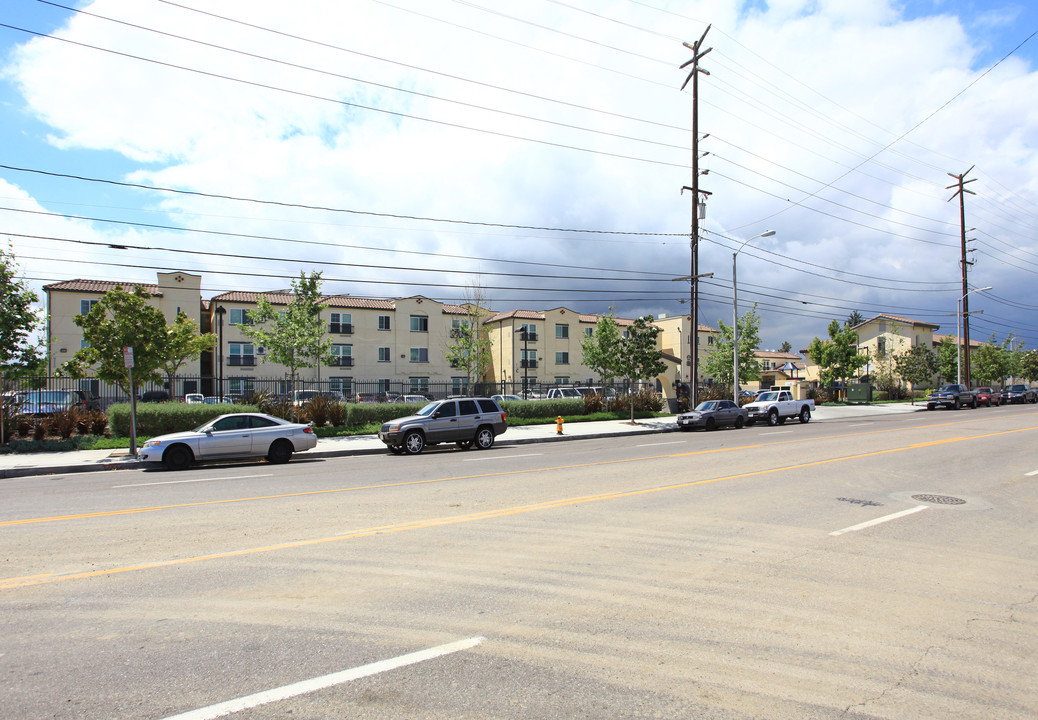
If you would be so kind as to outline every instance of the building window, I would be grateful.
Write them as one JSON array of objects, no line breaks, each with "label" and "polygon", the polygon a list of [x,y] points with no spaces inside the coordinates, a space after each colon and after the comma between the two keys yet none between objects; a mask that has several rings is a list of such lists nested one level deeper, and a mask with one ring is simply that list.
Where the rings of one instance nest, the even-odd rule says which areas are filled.
[{"label": "building window", "polygon": [[886,351],[886,338],[881,336],[877,338],[877,351],[878,355],[883,355]]},{"label": "building window", "polygon": [[378,347],[378,362],[391,362],[391,347]]},{"label": "building window", "polygon": [[387,378],[385,379],[377,379],[377,392],[382,393],[388,393],[391,389],[391,380]]},{"label": "building window", "polygon": [[411,393],[424,393],[429,391],[429,377],[409,377],[409,385]]},{"label": "building window", "polygon": [[250,343],[229,343],[229,364],[232,366],[255,366],[254,346]]},{"label": "building window", "polygon": [[91,346],[90,345],[89,343],[85,338],[81,338],[80,343],[80,345],[81,349],[85,349]]},{"label": "building window", "polygon": [[428,363],[428,348],[420,348],[414,347],[410,349],[410,362],[415,363]]},{"label": "building window", "polygon": [[524,350],[521,351],[521,359],[520,368],[537,368],[537,350]]},{"label": "building window", "polygon": [[584,333],[586,337],[593,337],[594,333],[594,328],[592,327],[589,327],[585,328]]},{"label": "building window", "polygon": [[329,389],[334,392],[338,392],[348,399],[352,397],[353,393],[353,377],[330,377],[329,380],[330,384]]},{"label": "building window", "polygon": [[378,315],[378,329],[387,331],[391,330],[391,315]]},{"label": "building window", "polygon": [[428,317],[420,315],[410,315],[410,332],[428,332]]},{"label": "building window", "polygon": [[352,350],[352,345],[346,344],[335,344],[331,346],[331,353],[333,360],[331,365],[335,366],[350,367],[353,365]]},{"label": "building window", "polygon": [[229,393],[233,396],[243,397],[252,393],[254,388],[253,381],[250,377],[249,379],[229,379]]},{"label": "building window", "polygon": [[469,324],[468,320],[459,318],[452,318],[451,325],[450,337],[455,338],[465,337],[468,333]]},{"label": "building window", "polygon": [[560,351],[555,353],[555,364],[560,365],[564,365],[569,364],[569,353],[564,351]]},{"label": "building window", "polygon": [[[535,325],[524,323],[520,325],[519,336],[520,339],[532,342],[537,340],[537,329]],[[525,331],[525,339],[524,336],[524,329]]]},{"label": "building window", "polygon": [[334,312],[330,314],[329,333],[344,334],[353,334],[352,313],[342,313]]},{"label": "building window", "polygon": [[80,300],[80,315],[87,315],[91,310],[99,301],[97,300]]},{"label": "building window", "polygon": [[556,376],[554,380],[557,385],[570,385],[570,376]]},{"label": "building window", "polygon": [[247,309],[237,308],[233,308],[229,310],[230,323],[233,325],[253,325],[254,323],[248,315]]},{"label": "building window", "polygon": [[451,377],[452,387],[452,394],[457,395],[464,395],[468,393],[469,381],[469,377]]},{"label": "building window", "polygon": [[556,332],[556,339],[569,339],[569,324],[556,324],[555,328]]}]

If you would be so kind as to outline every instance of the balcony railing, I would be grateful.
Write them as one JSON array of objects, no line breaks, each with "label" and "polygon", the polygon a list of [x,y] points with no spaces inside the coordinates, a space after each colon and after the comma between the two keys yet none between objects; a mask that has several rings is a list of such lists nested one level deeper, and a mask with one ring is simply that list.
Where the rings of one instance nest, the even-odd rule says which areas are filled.
[{"label": "balcony railing", "polygon": [[229,355],[228,360],[230,366],[256,366],[255,355]]},{"label": "balcony railing", "polygon": [[353,334],[354,331],[352,323],[329,323],[329,328],[328,332],[331,334]]},{"label": "balcony railing", "polygon": [[535,359],[524,359],[520,361],[520,368],[534,368],[538,367],[538,361]]},{"label": "balcony railing", "polygon": [[334,357],[330,364],[331,366],[348,367],[352,367],[354,364],[354,360],[352,356],[342,356],[340,357]]}]

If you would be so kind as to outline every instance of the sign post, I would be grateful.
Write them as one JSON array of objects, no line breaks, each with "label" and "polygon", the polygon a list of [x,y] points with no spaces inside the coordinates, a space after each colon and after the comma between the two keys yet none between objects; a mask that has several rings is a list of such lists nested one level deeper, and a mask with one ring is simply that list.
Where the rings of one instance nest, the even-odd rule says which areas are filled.
[{"label": "sign post", "polygon": [[136,395],[133,382],[132,371],[134,364],[132,347],[123,347],[124,364],[128,371],[131,409],[130,428],[130,454],[136,456],[137,452],[136,431]]}]

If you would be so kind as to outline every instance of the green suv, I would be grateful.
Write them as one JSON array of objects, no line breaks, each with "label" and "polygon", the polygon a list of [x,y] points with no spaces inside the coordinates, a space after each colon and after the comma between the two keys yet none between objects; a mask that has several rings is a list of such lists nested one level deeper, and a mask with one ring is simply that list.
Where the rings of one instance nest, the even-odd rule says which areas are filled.
[{"label": "green suv", "polygon": [[414,415],[395,419],[383,424],[378,436],[394,454],[406,453],[413,455],[421,453],[425,447],[442,443],[455,443],[460,449],[468,449],[474,445],[478,449],[488,449],[493,446],[496,437],[507,430],[506,414],[494,399],[484,398],[462,398],[433,401],[424,406]]}]

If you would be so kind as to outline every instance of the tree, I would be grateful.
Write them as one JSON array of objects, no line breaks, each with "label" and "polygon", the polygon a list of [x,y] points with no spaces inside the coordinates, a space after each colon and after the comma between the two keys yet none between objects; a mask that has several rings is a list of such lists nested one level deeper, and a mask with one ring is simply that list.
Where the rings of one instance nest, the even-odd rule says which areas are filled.
[{"label": "tree", "polygon": [[479,285],[472,284],[466,294],[466,317],[451,329],[451,337],[445,353],[445,358],[451,366],[465,370],[471,386],[482,381],[492,362],[491,350],[493,341],[483,330],[483,318],[490,313],[483,307],[486,301],[485,293]]},{"label": "tree", "polygon": [[1011,333],[1002,344],[997,344],[993,333],[986,344],[981,345],[971,357],[971,374],[984,384],[1001,384],[1005,379],[1013,374],[1014,360],[1011,348],[1013,338]]},{"label": "tree", "polygon": [[933,350],[925,345],[920,344],[912,347],[895,357],[895,363],[896,371],[906,382],[911,383],[913,387],[930,385],[937,370],[937,357]]},{"label": "tree", "polygon": [[865,322],[865,318],[859,311],[855,310],[848,317],[845,323],[845,325],[852,328],[857,326]]},{"label": "tree", "polygon": [[1031,382],[1038,379],[1038,350],[1030,350],[1028,351],[1017,351],[1017,357],[1015,373]]},{"label": "tree", "polygon": [[[755,354],[760,344],[759,330],[760,318],[756,311],[755,305],[738,319],[739,347],[738,355],[739,361],[739,384],[759,379],[761,366]],[[718,382],[731,387],[733,383],[734,366],[735,358],[732,327],[718,319],[719,332],[713,352],[708,354],[703,367],[704,373]]]},{"label": "tree", "polygon": [[792,344],[788,341],[784,341],[778,350],[783,353],[790,353],[792,350]]},{"label": "tree", "polygon": [[947,382],[958,377],[958,372],[959,364],[958,355],[957,338],[953,341],[952,336],[944,336],[940,342],[937,349],[937,372],[944,382]]},{"label": "tree", "polygon": [[665,372],[666,366],[662,358],[662,352],[657,346],[657,338],[661,328],[654,325],[652,315],[635,320],[627,329],[626,337],[622,337],[617,353],[612,364],[617,376],[624,377],[628,382],[630,405],[630,421],[634,423],[634,385],[640,380],[654,378]]},{"label": "tree", "polygon": [[166,373],[170,394],[174,393],[174,377],[182,366],[187,362],[199,357],[201,353],[213,349],[217,336],[211,333],[202,335],[198,334],[197,324],[184,313],[179,312],[173,324],[167,327],[165,348],[160,369]]},{"label": "tree", "polygon": [[[77,315],[73,322],[83,329],[83,339],[87,346],[76,352],[72,359],[62,365],[60,370],[76,377],[82,377],[90,368],[99,379],[117,386],[130,397],[136,397],[138,389],[143,383],[161,381],[160,368],[166,359],[167,339],[167,327],[162,311],[148,303],[150,294],[138,285],[129,293],[119,286],[105,294],[86,315]],[[123,350],[127,347],[133,347],[133,370],[131,383],[130,374],[124,363]]]},{"label": "tree", "polygon": [[614,362],[621,340],[620,332],[612,308],[608,314],[601,316],[592,334],[584,336],[581,341],[582,356],[584,365],[599,375],[603,386],[607,386],[611,380],[619,375],[615,368]]},{"label": "tree", "polygon": [[867,361],[866,357],[857,353],[857,335],[850,325],[842,325],[836,320],[832,320],[828,327],[829,339],[824,341],[815,336],[808,347],[809,358],[820,367],[820,380],[823,387],[827,387],[837,380],[844,381],[853,376]]},{"label": "tree", "polygon": [[31,336],[41,322],[33,304],[40,300],[35,292],[30,289],[24,280],[15,278],[18,271],[13,252],[0,249],[0,370],[7,376],[31,369],[38,369],[41,360],[38,343],[32,343]]},{"label": "tree", "polygon": [[289,367],[291,387],[295,389],[295,382],[299,369],[333,362],[331,351],[332,339],[326,336],[320,313],[328,306],[321,303],[321,272],[313,271],[309,277],[301,270],[299,278],[292,281],[292,300],[283,311],[280,305],[276,307],[264,297],[258,300],[256,309],[249,312],[248,316],[256,325],[238,325],[245,336],[256,340],[266,348],[264,362],[270,361]]}]

